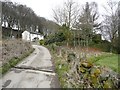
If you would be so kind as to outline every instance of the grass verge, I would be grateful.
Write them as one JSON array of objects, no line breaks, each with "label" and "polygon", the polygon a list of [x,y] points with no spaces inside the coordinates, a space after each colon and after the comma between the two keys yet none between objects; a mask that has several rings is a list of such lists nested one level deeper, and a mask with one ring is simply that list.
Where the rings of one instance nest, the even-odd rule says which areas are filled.
[{"label": "grass verge", "polygon": [[[100,59],[96,62],[95,63],[95,64],[103,66],[106,66],[112,69],[113,71],[118,72],[118,55],[111,55],[113,56],[106,57],[102,59]],[[120,72],[119,71],[119,73],[120,73]]]},{"label": "grass verge", "polygon": [[34,50],[34,48],[32,49],[28,52],[23,54],[20,58],[16,57],[13,57],[13,58],[8,61],[10,62],[8,62],[3,65],[2,66],[1,68],[0,66],[0,74],[1,72],[3,76],[8,70],[9,72],[10,68],[12,68],[16,65],[22,60],[26,57],[30,55]]},{"label": "grass verge", "polygon": [[56,73],[58,74],[58,78],[60,82],[60,86],[64,88],[66,88],[65,84],[66,86],[66,78],[65,80],[66,76],[65,77],[66,74],[69,70],[69,65],[68,64],[64,62],[62,57],[55,57],[55,65]]},{"label": "grass verge", "polygon": [[[115,64],[114,66],[116,66],[115,68],[117,69],[118,66],[116,64],[117,63],[118,63],[116,56],[117,56],[116,54],[106,53],[102,53],[98,56],[99,55],[94,55],[89,58],[87,58],[88,61],[86,62],[85,60],[87,59],[84,60],[84,58],[74,59],[72,60],[78,60],[80,59],[79,63],[77,63],[77,67],[74,68],[74,66],[75,64],[71,62],[72,63],[68,63],[68,59],[67,56],[70,55],[63,52],[62,53],[63,56],[61,56],[58,52],[57,54],[58,50],[58,47],[56,51],[56,46],[54,45],[52,45],[47,48],[50,50],[53,57],[54,62],[56,70],[57,75],[58,73],[58,79],[59,77],[60,84],[62,88],[78,88],[76,87],[85,88],[89,87],[92,88],[112,88],[110,87],[116,88],[118,86],[116,82],[117,82],[116,75],[113,76],[113,74],[108,77],[108,74],[111,74],[111,72],[107,72],[105,68],[108,67],[109,67],[115,71],[116,71],[115,69],[110,66],[108,66],[107,65],[111,64]],[[104,63],[107,64],[104,66],[106,66],[107,67],[104,67],[100,67],[100,65],[103,66]],[[102,64],[98,63],[98,62],[102,62]],[[95,65],[99,64],[98,67]],[[89,61],[90,59],[90,63]],[[106,62],[110,62],[108,63]],[[115,63],[113,63],[114,61]],[[64,55],[65,54],[67,55]],[[103,61],[104,59],[104,62]]]},{"label": "grass verge", "polygon": [[116,54],[105,54],[101,55],[97,57],[92,57],[88,59],[97,65],[104,66],[105,66],[112,69],[113,71],[118,72],[120,73],[120,71],[118,71],[118,55]]},{"label": "grass verge", "polygon": [[55,45],[46,45],[45,47],[49,49],[54,61],[55,67],[55,71],[58,76],[59,81],[60,83],[60,87],[64,88],[68,87],[65,85],[67,84],[66,81],[66,72],[67,74],[70,68],[68,62],[67,64],[64,58],[65,57],[59,57],[59,56],[56,51],[55,48],[56,50],[55,46],[56,47]]}]

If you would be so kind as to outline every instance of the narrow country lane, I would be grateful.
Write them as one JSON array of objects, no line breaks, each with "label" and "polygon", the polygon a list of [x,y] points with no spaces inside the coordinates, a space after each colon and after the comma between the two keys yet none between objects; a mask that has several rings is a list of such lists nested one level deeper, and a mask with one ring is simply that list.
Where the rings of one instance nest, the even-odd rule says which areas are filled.
[{"label": "narrow country lane", "polygon": [[33,46],[35,49],[35,50],[31,55],[26,58],[20,63],[15,67],[13,68],[5,75],[0,79],[0,83],[2,80],[2,88],[59,88],[59,85],[57,77],[55,72],[54,71],[53,64],[51,60],[51,56],[50,53],[47,48],[46,48],[42,46],[37,45],[33,45]]}]

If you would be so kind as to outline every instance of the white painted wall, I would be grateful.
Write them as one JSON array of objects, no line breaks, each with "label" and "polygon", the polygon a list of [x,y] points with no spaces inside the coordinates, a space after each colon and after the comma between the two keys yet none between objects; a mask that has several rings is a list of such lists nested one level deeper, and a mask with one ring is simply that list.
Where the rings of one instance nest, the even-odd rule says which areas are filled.
[{"label": "white painted wall", "polygon": [[30,32],[26,31],[25,30],[22,34],[22,40],[24,40],[29,41],[30,39]]},{"label": "white painted wall", "polygon": [[5,26],[8,27],[8,23],[6,22],[2,22],[2,26],[5,27]]},{"label": "white painted wall", "polygon": [[41,35],[34,34],[30,34],[31,39],[29,40],[33,41],[33,39],[37,37],[37,39],[38,37],[40,41],[41,40],[45,38]]},{"label": "white painted wall", "polygon": [[35,40],[34,39],[35,37],[36,39],[36,37],[40,40],[44,39],[44,36],[42,35],[33,34],[27,31],[24,31],[22,34],[22,40],[31,41]]}]

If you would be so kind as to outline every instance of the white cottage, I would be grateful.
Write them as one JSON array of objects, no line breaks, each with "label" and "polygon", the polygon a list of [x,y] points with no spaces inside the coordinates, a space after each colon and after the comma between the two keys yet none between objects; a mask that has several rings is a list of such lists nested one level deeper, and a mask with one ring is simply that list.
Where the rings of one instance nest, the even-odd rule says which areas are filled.
[{"label": "white cottage", "polygon": [[22,39],[28,41],[33,41],[37,39],[40,40],[44,39],[44,36],[36,32],[34,32],[24,31],[22,34]]}]

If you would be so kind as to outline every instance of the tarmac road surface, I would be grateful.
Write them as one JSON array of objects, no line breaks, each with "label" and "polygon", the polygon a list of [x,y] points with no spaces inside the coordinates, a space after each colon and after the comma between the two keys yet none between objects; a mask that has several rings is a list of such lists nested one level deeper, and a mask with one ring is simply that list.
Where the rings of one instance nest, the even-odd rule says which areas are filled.
[{"label": "tarmac road surface", "polygon": [[0,81],[2,85],[2,87],[0,89],[3,88],[58,88],[60,87],[59,84],[56,73],[54,71],[54,67],[52,62],[50,53],[48,49],[42,46],[37,45],[33,45],[33,46],[35,49],[35,50],[31,55],[26,58],[21,62],[13,68],[6,74],[0,79]]}]

